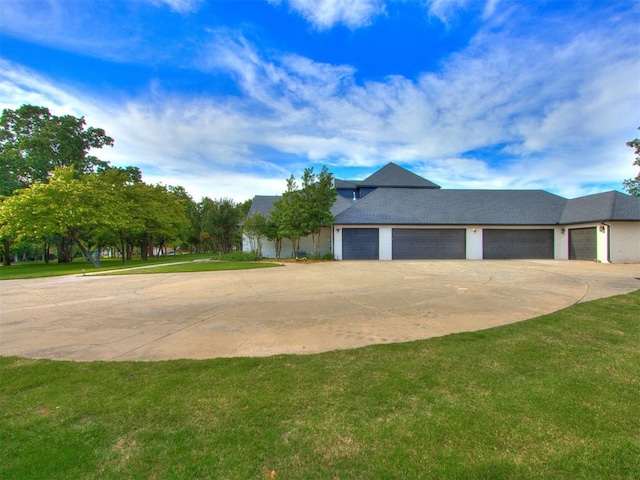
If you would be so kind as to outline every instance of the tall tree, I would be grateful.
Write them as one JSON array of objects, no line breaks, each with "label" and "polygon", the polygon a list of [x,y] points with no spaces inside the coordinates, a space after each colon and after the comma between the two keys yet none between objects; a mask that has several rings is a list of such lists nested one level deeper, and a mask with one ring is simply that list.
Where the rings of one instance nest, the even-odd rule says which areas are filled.
[{"label": "tall tree", "polygon": [[174,195],[183,205],[187,221],[184,225],[183,230],[180,236],[181,238],[188,246],[190,252],[192,244],[197,250],[199,244],[200,224],[200,214],[198,206],[191,196],[182,186],[168,186],[167,188],[168,192]]},{"label": "tall tree", "polygon": [[132,213],[132,217],[135,221],[136,229],[129,233],[129,239],[134,240],[140,245],[141,258],[146,261],[151,254],[152,256],[154,245],[163,250],[167,242],[180,238],[183,233],[188,221],[185,212],[186,208],[184,202],[162,185],[150,185],[143,183],[136,183],[128,191],[129,198],[136,207]]},{"label": "tall tree", "polygon": [[334,219],[331,209],[335,202],[337,195],[337,191],[334,186],[334,182],[333,175],[329,172],[327,167],[324,166],[319,174],[315,174],[312,167],[305,169],[302,179],[300,214],[303,219],[303,227],[305,235],[311,235],[315,256],[320,256],[320,236],[321,228],[330,226],[333,223]]},{"label": "tall tree", "polygon": [[[16,190],[28,187],[35,182],[47,182],[50,175],[56,168],[72,166],[76,175],[92,172],[108,167],[107,163],[90,154],[92,149],[98,149],[108,145],[113,145],[113,139],[107,135],[103,129],[87,127],[84,117],[79,118],[69,115],[55,116],[45,107],[24,105],[16,110],[4,109],[0,121],[0,195],[10,195]],[[72,242],[68,237],[57,235],[58,261],[63,263],[72,261],[71,248]],[[8,237],[4,236],[2,241],[6,243]]]},{"label": "tall tree", "polygon": [[0,194],[8,195],[17,189],[27,187],[37,181],[46,182],[49,175],[55,168],[73,166],[77,174],[92,172],[107,167],[107,163],[90,154],[91,150],[113,145],[114,141],[102,128],[87,127],[84,117],[78,118],[70,115],[58,116],[52,115],[47,107],[24,105],[16,110],[4,109],[0,121]]},{"label": "tall tree", "polygon": [[229,253],[237,242],[237,235],[240,230],[241,213],[239,208],[233,200],[226,198],[213,200],[206,197],[202,201],[202,231],[208,234],[213,243],[213,249],[223,253]]},{"label": "tall tree", "polygon": [[304,220],[302,214],[302,198],[296,181],[293,174],[287,180],[287,189],[281,197],[273,203],[273,208],[270,214],[270,219],[277,219],[278,235],[282,238],[287,238],[291,241],[293,256],[297,258],[299,249],[300,238],[305,235],[304,224]]},{"label": "tall tree", "polygon": [[[633,196],[640,197],[640,170],[635,178],[627,179],[623,181],[623,185],[629,194]],[[640,137],[626,143],[627,146],[634,149],[634,152],[636,156],[633,165],[640,167]],[[638,129],[640,130],[640,126]]]},{"label": "tall tree", "polygon": [[252,250],[258,257],[262,257],[262,249],[263,241],[266,236],[268,227],[267,221],[265,217],[262,213],[258,212],[246,218],[243,225],[243,230],[251,245]]},{"label": "tall tree", "polygon": [[129,217],[122,215],[122,198],[117,187],[110,184],[97,175],[87,175],[77,178],[73,167],[55,169],[49,183],[37,182],[6,199],[2,204],[0,215],[0,223],[9,227],[11,231],[19,236],[29,238],[42,238],[57,235],[71,240],[79,247],[84,257],[95,266],[99,267],[99,260],[91,255],[87,246],[87,242],[99,226],[106,226],[115,230],[123,228]]}]

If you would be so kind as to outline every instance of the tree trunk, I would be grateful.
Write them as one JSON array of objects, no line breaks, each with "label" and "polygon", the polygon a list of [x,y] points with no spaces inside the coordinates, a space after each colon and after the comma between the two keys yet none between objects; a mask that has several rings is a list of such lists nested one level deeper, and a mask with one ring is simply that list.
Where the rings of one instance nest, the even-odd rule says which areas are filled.
[{"label": "tree trunk", "polygon": [[275,254],[276,258],[281,258],[282,240],[281,238],[277,238],[274,242],[275,242]]},{"label": "tree trunk", "polygon": [[3,266],[11,266],[11,258],[10,254],[11,240],[5,237],[2,241],[2,247],[3,253],[2,251],[3,259]]},{"label": "tree trunk", "polygon": [[142,261],[148,261],[148,255],[149,247],[148,249],[149,239],[147,234],[143,234],[140,245],[141,253],[141,257]]},{"label": "tree trunk", "polygon": [[98,268],[100,267],[100,263],[99,260],[94,258],[89,251],[82,243],[78,237],[78,236],[74,234],[73,239],[80,249],[84,257],[91,263],[93,267]]},{"label": "tree trunk", "polygon": [[58,263],[71,263],[73,260],[72,250],[73,244],[72,240],[68,237],[61,237],[58,242],[57,246],[58,254]]},{"label": "tree trunk", "polygon": [[127,256],[126,245],[124,235],[120,234],[121,255],[122,259],[122,265],[126,265]]}]

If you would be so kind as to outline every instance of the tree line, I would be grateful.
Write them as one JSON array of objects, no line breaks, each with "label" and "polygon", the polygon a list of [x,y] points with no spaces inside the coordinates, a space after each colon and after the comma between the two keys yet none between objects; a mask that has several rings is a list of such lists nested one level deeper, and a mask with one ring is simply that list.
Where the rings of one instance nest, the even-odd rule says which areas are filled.
[{"label": "tree line", "polygon": [[9,266],[14,258],[41,258],[46,262],[53,258],[62,263],[70,263],[78,251],[95,266],[99,265],[101,252],[108,249],[117,253],[125,264],[135,253],[145,260],[154,254],[167,254],[168,249],[179,247],[187,251],[226,253],[241,245],[241,222],[250,207],[250,201],[237,203],[230,199],[205,198],[196,203],[183,187],[154,185],[143,182],[141,170],[135,166],[115,167],[89,153],[113,144],[114,140],[101,129],[87,126],[84,117],[55,116],[45,107],[24,105],[16,110],[5,109],[0,120],[0,238],[3,265]]},{"label": "tree line", "polygon": [[318,255],[320,228],[333,222],[330,210],[337,196],[332,177],[325,166],[317,175],[311,167],[305,170],[299,188],[293,175],[287,181],[287,188],[267,218],[260,213],[247,218],[252,200],[238,203],[228,198],[213,199],[205,197],[197,203],[183,187],[145,184],[138,166],[115,167],[93,155],[95,151],[115,144],[103,129],[87,126],[84,117],[55,116],[45,107],[24,105],[15,110],[4,109],[0,118],[0,253],[4,266],[10,266],[13,259],[55,259],[60,263],[71,263],[76,255],[82,255],[95,266],[99,266],[102,252],[111,251],[125,263],[137,254],[145,261],[152,255],[164,255],[177,249],[197,253],[216,252],[225,253],[242,249],[242,232],[261,246],[253,251],[260,257],[263,238],[272,239],[276,244],[278,257],[283,239],[290,239],[297,254],[300,237],[311,235]]},{"label": "tree line", "polygon": [[320,257],[320,233],[322,227],[328,227],[333,223],[334,219],[331,209],[337,199],[337,191],[334,185],[334,178],[325,165],[320,172],[315,174],[312,167],[305,169],[301,179],[302,183],[299,187],[293,174],[288,178],[286,190],[280,198],[274,202],[273,207],[267,215],[257,212],[247,217],[244,223],[244,231],[252,245],[252,249],[261,257],[263,240],[267,239],[274,242],[276,257],[280,258],[283,239],[290,240],[293,254],[297,258],[299,250],[299,244],[302,237],[311,236],[314,253],[316,257]]}]

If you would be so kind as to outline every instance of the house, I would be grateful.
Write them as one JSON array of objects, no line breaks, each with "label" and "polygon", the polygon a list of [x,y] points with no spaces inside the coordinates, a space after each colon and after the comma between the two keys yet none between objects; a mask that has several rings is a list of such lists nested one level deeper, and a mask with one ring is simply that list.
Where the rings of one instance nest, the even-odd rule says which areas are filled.
[{"label": "house", "polygon": [[[445,189],[393,163],[389,164],[362,181],[334,180],[338,195],[332,210],[336,222],[321,232],[321,254],[333,253],[335,260],[461,259],[552,259],[628,263],[640,262],[640,198],[613,191],[569,199],[541,190],[505,190]],[[249,215],[260,211],[267,217],[277,197],[255,196]],[[275,252],[272,242],[264,241],[263,256],[272,257]],[[301,239],[300,251],[312,252],[311,239]],[[289,242],[284,239],[281,257],[292,256]],[[246,241],[244,249],[251,249]]]}]

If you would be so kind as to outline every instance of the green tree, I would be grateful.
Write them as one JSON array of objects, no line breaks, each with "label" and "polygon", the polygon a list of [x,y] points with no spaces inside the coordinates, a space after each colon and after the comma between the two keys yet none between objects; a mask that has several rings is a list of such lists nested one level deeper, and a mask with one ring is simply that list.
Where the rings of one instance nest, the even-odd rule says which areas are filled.
[{"label": "green tree", "polygon": [[47,108],[29,105],[24,105],[16,110],[4,109],[0,121],[0,194],[8,195],[17,189],[27,187],[36,181],[45,182],[55,168],[73,166],[77,174],[93,172],[109,165],[90,154],[91,150],[113,145],[114,140],[106,134],[104,130],[99,128],[87,127],[84,117],[79,118],[69,115],[53,116]]},{"label": "green tree", "polygon": [[120,215],[123,208],[122,197],[118,188],[97,175],[85,175],[78,178],[73,167],[55,169],[48,183],[36,182],[28,188],[20,190],[3,202],[0,214],[0,223],[19,237],[30,238],[43,238],[57,235],[72,240],[80,249],[84,257],[98,268],[99,260],[90,254],[87,243],[97,228],[105,225],[114,230],[122,228],[127,221],[127,216]]},{"label": "green tree", "polygon": [[133,229],[128,232],[127,237],[130,243],[137,243],[140,247],[141,257],[144,261],[148,260],[149,255],[153,255],[154,246],[157,246],[159,251],[165,251],[167,242],[180,238],[189,221],[186,216],[186,208],[184,202],[164,186],[160,185],[150,185],[143,183],[135,183],[128,189],[127,194],[130,201],[135,207],[131,215]]},{"label": "green tree", "polygon": [[2,260],[3,266],[11,266],[11,256],[12,252],[11,250],[12,244],[17,240],[17,235],[11,225],[7,224],[7,220],[3,219],[2,213],[5,207],[4,204],[8,197],[0,196],[0,239],[2,250]]},{"label": "green tree", "polygon": [[[69,115],[54,117],[46,107],[24,105],[16,110],[4,109],[0,121],[0,195],[10,195],[16,190],[28,187],[35,182],[45,183],[55,168],[73,166],[76,175],[97,171],[109,167],[107,163],[90,154],[91,150],[113,144],[113,139],[107,135],[103,129],[87,127],[84,117],[79,118]],[[72,242],[68,237],[56,235],[58,251],[58,262],[72,262],[71,248]],[[5,235],[2,240],[5,247],[11,238]]]},{"label": "green tree", "polygon": [[180,238],[186,243],[188,251],[192,251],[192,246],[194,247],[197,253],[200,241],[199,237],[200,233],[200,223],[201,217],[198,205],[182,186],[168,186],[167,190],[177,198],[183,204],[187,221],[184,225]]},{"label": "green tree", "polygon": [[333,222],[335,218],[331,212],[332,207],[336,201],[337,191],[334,186],[334,181],[333,176],[328,170],[326,166],[324,166],[319,174],[315,174],[312,167],[305,169],[302,178],[302,184],[300,208],[300,215],[303,220],[303,229],[305,235],[311,235],[315,256],[320,256],[320,233],[322,227],[329,227]]},{"label": "green tree", "polygon": [[268,227],[267,221],[265,217],[262,213],[258,212],[246,218],[243,225],[243,230],[251,245],[252,250],[258,257],[262,257],[262,249],[263,241],[266,236]]},{"label": "green tree", "polygon": [[270,218],[277,222],[278,234],[281,238],[286,238],[291,241],[293,256],[297,259],[299,247],[300,238],[305,235],[304,224],[304,220],[301,214],[302,210],[302,198],[295,178],[292,174],[287,180],[287,189],[281,197],[273,203],[273,208],[270,214]]},{"label": "green tree", "polygon": [[240,229],[241,213],[239,208],[233,200],[226,198],[213,200],[205,196],[202,201],[202,232],[206,232],[212,240],[213,244],[213,249],[223,253],[229,253],[237,242]]},{"label": "green tree", "polygon": [[[627,179],[623,181],[623,186],[629,194],[633,196],[640,197],[640,171],[635,178]],[[634,152],[636,156],[633,165],[640,167],[640,137],[626,143],[627,146],[634,149]],[[640,130],[640,126],[638,129]]]},{"label": "green tree", "polygon": [[279,226],[282,222],[282,211],[274,207],[269,213],[265,230],[265,237],[269,240],[274,242],[275,254],[275,258],[281,258],[281,253],[283,236],[280,230]]},{"label": "green tree", "polygon": [[105,183],[105,188],[112,190],[117,198],[119,213],[121,221],[116,226],[105,224],[99,224],[95,229],[92,238],[98,253],[106,246],[111,245],[121,252],[122,263],[126,264],[128,248],[132,234],[143,229],[143,224],[138,214],[141,209],[133,192],[135,185],[142,184],[142,175],[138,167],[129,167],[123,168],[115,167],[100,172],[99,176],[101,181]]}]

